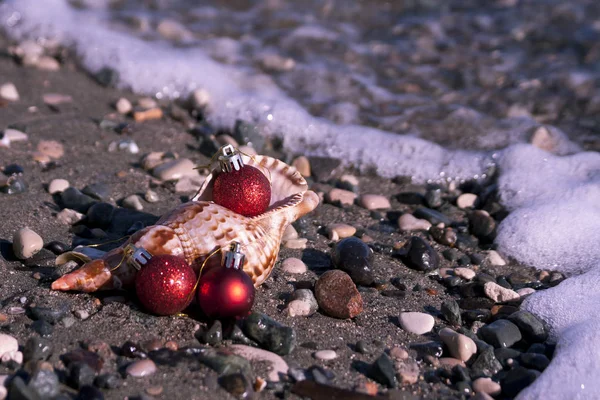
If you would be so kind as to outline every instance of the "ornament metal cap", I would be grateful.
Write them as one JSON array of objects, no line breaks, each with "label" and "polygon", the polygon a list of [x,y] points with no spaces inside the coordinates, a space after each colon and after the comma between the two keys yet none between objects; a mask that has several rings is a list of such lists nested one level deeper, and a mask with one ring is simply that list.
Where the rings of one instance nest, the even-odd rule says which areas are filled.
[{"label": "ornament metal cap", "polygon": [[124,250],[124,251],[128,258],[127,261],[128,263],[138,270],[140,270],[153,256],[145,249],[141,247],[137,247],[130,243]]},{"label": "ornament metal cap", "polygon": [[231,145],[226,145],[220,148],[221,154],[218,159],[222,172],[231,172],[234,170],[239,171],[244,165],[244,163],[241,154]]},{"label": "ornament metal cap", "polygon": [[244,263],[245,259],[245,255],[240,251],[241,247],[240,243],[236,242],[232,242],[230,250],[225,253],[225,257],[224,266],[227,268],[241,269]]}]

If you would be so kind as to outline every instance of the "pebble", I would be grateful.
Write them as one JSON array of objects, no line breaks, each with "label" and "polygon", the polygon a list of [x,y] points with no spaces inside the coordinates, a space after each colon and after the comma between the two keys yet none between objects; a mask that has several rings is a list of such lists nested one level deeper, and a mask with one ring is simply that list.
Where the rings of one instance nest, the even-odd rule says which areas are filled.
[{"label": "pebble", "polygon": [[539,375],[539,372],[521,367],[516,367],[509,371],[501,382],[502,394],[510,398],[514,398],[520,392],[535,381]]},{"label": "pebble", "polygon": [[519,360],[522,365],[528,368],[531,368],[543,372],[547,368],[551,361],[543,354],[535,353],[524,353],[520,355]]},{"label": "pebble", "polygon": [[291,300],[288,304],[287,308],[289,316],[308,316],[313,314],[317,312],[318,308],[318,303],[313,293],[310,289],[298,289],[294,291],[291,297]]},{"label": "pebble", "polygon": [[477,346],[473,340],[465,335],[456,332],[448,328],[440,329],[439,335],[441,339],[446,345],[450,353],[453,357],[462,361],[468,361],[477,351]]},{"label": "pebble", "polygon": [[518,293],[510,289],[505,288],[501,286],[494,282],[486,282],[484,285],[484,291],[485,295],[496,303],[509,301],[519,299],[520,297]]},{"label": "pebble", "polygon": [[420,371],[418,364],[414,362],[406,361],[396,363],[397,374],[401,383],[404,385],[409,385],[417,383],[419,379]]},{"label": "pebble", "polygon": [[428,230],[431,228],[432,224],[428,221],[424,219],[419,219],[408,213],[406,213],[399,217],[398,221],[398,225],[401,231],[408,232],[418,230]]},{"label": "pebble", "polygon": [[390,202],[385,196],[372,194],[365,194],[360,196],[358,203],[361,206],[369,210],[387,209],[391,208]]},{"label": "pebble", "polygon": [[73,99],[70,95],[67,95],[59,93],[47,93],[42,96],[44,104],[51,106],[58,106],[64,104],[70,103],[74,100]]},{"label": "pebble", "polygon": [[32,230],[28,228],[22,228],[13,235],[13,250],[15,254],[18,258],[23,260],[28,259],[32,257],[42,249],[44,244],[42,239],[37,233]]},{"label": "pebble", "polygon": [[453,270],[453,271],[455,275],[462,278],[466,280],[471,280],[476,277],[476,272],[471,269],[463,267],[458,267]]},{"label": "pebble", "polygon": [[320,308],[328,315],[339,319],[353,318],[358,315],[363,311],[363,300],[354,283],[348,274],[340,270],[330,270],[321,275],[315,286],[315,296]]},{"label": "pebble", "polygon": [[425,313],[417,312],[404,312],[399,315],[399,322],[402,329],[408,332],[420,335],[430,332],[433,328],[434,324],[434,318],[430,315]]},{"label": "pebble", "polygon": [[196,336],[202,343],[207,344],[211,346],[215,346],[221,343],[223,338],[222,325],[220,321],[216,319],[212,324],[208,330],[197,331]]},{"label": "pebble", "polygon": [[342,223],[336,223],[328,226],[327,230],[330,240],[337,241],[340,239],[342,239],[353,236],[356,232],[356,228],[350,225]]},{"label": "pebble", "polygon": [[168,161],[159,165],[152,170],[152,175],[159,179],[163,181],[178,180],[185,176],[197,175],[197,170],[195,170],[196,165],[190,160],[185,158]]},{"label": "pebble", "polygon": [[4,99],[5,100],[14,102],[19,100],[20,98],[18,91],[15,85],[14,84],[9,82],[9,83],[2,84],[0,87],[0,98]]},{"label": "pebble", "polygon": [[68,225],[72,225],[82,220],[84,216],[84,214],[83,214],[71,209],[66,208],[57,213],[57,220],[63,224]]},{"label": "pebble", "polygon": [[88,311],[79,309],[81,310],[75,310],[73,313],[75,316],[76,317],[81,320],[86,320],[90,316]]},{"label": "pebble", "polygon": [[282,270],[287,273],[292,274],[302,274],[307,272],[307,267],[305,263],[300,259],[291,257],[284,260],[282,264]]},{"label": "pebble", "polygon": [[520,310],[508,316],[508,320],[516,325],[524,336],[536,342],[544,342],[548,337],[548,333],[542,321],[533,314],[525,310]]},{"label": "pebble", "polygon": [[5,354],[9,354],[14,353],[18,351],[18,343],[17,339],[12,336],[5,334],[0,333],[0,356],[3,356]]},{"label": "pebble", "polygon": [[299,156],[293,160],[292,165],[295,169],[296,168],[301,175],[306,178],[311,176],[311,169],[310,162],[307,157],[303,156]]},{"label": "pebble", "polygon": [[437,225],[441,223],[445,225],[445,226],[450,225],[452,221],[444,214],[438,211],[423,207],[419,207],[421,208],[417,208],[413,214],[415,217],[424,219],[428,221],[433,225]]},{"label": "pebble", "polygon": [[152,108],[147,110],[139,111],[135,111],[133,114],[134,120],[137,122],[142,122],[146,121],[159,119],[163,117],[163,113],[162,109],[157,107],[158,108]]},{"label": "pebble", "polygon": [[488,377],[482,377],[473,381],[473,390],[477,393],[484,393],[491,396],[495,396],[501,394],[501,388],[500,384],[499,384]]},{"label": "pebble", "polygon": [[292,239],[288,240],[284,243],[284,247],[291,249],[299,249],[301,250],[306,249],[307,245],[308,239],[304,238],[300,238],[296,239]]},{"label": "pebble", "polygon": [[502,258],[498,252],[494,250],[489,250],[491,251],[488,251],[486,256],[486,260],[490,265],[495,266],[502,266],[506,265],[506,261]]},{"label": "pebble", "polygon": [[41,70],[50,71],[58,71],[60,68],[60,63],[55,58],[48,56],[41,56],[36,64],[36,67]]},{"label": "pebble", "polygon": [[286,228],[283,233],[282,237],[282,241],[284,242],[288,240],[296,239],[299,237],[298,233],[294,227],[290,223]]},{"label": "pebble", "polygon": [[218,382],[221,387],[235,398],[240,399],[253,398],[253,389],[248,378],[244,374],[240,373],[230,373],[232,374],[223,375],[218,378]]},{"label": "pebble", "polygon": [[126,372],[127,374],[134,377],[143,377],[148,376],[154,374],[157,370],[157,366],[152,360],[148,359],[144,359],[135,361],[126,367]]},{"label": "pebble", "polygon": [[455,300],[451,299],[450,300],[443,302],[441,306],[441,311],[445,318],[450,324],[458,326],[462,325],[462,320],[460,310],[458,303]]},{"label": "pebble", "polygon": [[49,183],[48,188],[48,192],[51,194],[61,193],[69,187],[70,187],[70,183],[67,180],[63,179],[54,179]]},{"label": "pebble", "polygon": [[325,194],[325,198],[326,202],[331,204],[345,206],[349,206],[353,204],[357,196],[354,192],[342,189],[334,188]]},{"label": "pebble", "polygon": [[205,89],[196,89],[191,93],[190,98],[192,105],[196,110],[200,110],[209,104],[210,100],[210,96],[209,92]]},{"label": "pebble", "polygon": [[478,198],[477,195],[470,193],[464,193],[458,197],[456,203],[458,207],[462,209],[473,208]]},{"label": "pebble", "polygon": [[280,382],[280,375],[283,376],[287,375],[289,369],[288,365],[282,357],[272,352],[244,345],[236,344],[228,346],[228,347],[233,353],[243,357],[248,360],[265,361],[269,363],[271,367],[268,373],[268,379],[273,382]]},{"label": "pebble", "polygon": [[42,363],[42,367],[37,369],[33,374],[28,382],[28,386],[34,389],[43,399],[54,398],[60,393],[60,385],[58,376],[53,370],[51,366],[44,366]]},{"label": "pebble", "polygon": [[438,359],[437,358],[437,363],[441,366],[452,368],[456,366],[458,366],[465,367],[465,363],[461,360],[456,358],[450,357],[442,357]]},{"label": "pebble", "polygon": [[520,298],[524,298],[536,292],[536,290],[535,289],[526,287],[527,288],[522,288],[515,291],[519,294]]},{"label": "pebble", "polygon": [[368,376],[374,380],[385,386],[389,388],[393,388],[397,387],[398,383],[396,377],[396,372],[393,361],[384,352],[380,357],[376,359],[370,367],[368,371]]},{"label": "pebble", "polygon": [[140,198],[138,195],[133,194],[133,195],[128,196],[122,200],[122,203],[123,207],[140,211],[144,208]]},{"label": "pebble", "polygon": [[160,200],[158,195],[155,191],[149,190],[147,190],[144,195],[144,200],[148,202],[149,203],[155,203],[159,201]]},{"label": "pebble", "polygon": [[97,200],[96,200],[73,187],[69,187],[60,193],[60,205],[64,208],[68,208],[82,213],[86,213],[91,206],[97,203]]},{"label": "pebble", "polygon": [[12,143],[20,141],[28,141],[28,135],[18,130],[8,128],[10,129],[5,129],[0,137],[0,147],[9,147]]},{"label": "pebble", "polygon": [[340,186],[340,188],[348,190],[355,192],[358,190],[359,185],[359,181],[357,177],[353,175],[345,174],[339,178],[338,182]]},{"label": "pebble", "polygon": [[410,268],[420,271],[426,272],[438,269],[440,261],[438,253],[424,240],[414,235],[395,255],[400,257],[403,263]]},{"label": "pebble", "polygon": [[249,338],[255,341],[264,349],[279,355],[287,355],[292,352],[296,345],[296,333],[293,328],[283,325],[266,315],[261,313],[253,312],[243,321],[243,331]]},{"label": "pebble", "polygon": [[127,114],[131,112],[133,108],[131,103],[128,99],[124,98],[119,98],[115,104],[115,108],[119,114]]},{"label": "pebble", "polygon": [[471,377],[490,377],[494,375],[499,371],[503,369],[502,364],[496,359],[493,348],[486,348],[481,350],[475,362],[471,366]]},{"label": "pebble", "polygon": [[368,286],[372,284],[374,280],[372,266],[373,252],[370,247],[361,240],[355,237],[349,237],[338,241],[332,250],[332,259],[335,267],[347,273],[356,284],[361,285]]},{"label": "pebble", "polygon": [[338,357],[337,353],[335,351],[331,350],[321,350],[316,352],[312,355],[317,359],[326,361],[328,360],[332,360]]},{"label": "pebble", "polygon": [[510,321],[502,319],[499,319],[479,329],[478,334],[483,340],[497,348],[504,347],[510,347],[522,339],[521,333],[518,327]]}]

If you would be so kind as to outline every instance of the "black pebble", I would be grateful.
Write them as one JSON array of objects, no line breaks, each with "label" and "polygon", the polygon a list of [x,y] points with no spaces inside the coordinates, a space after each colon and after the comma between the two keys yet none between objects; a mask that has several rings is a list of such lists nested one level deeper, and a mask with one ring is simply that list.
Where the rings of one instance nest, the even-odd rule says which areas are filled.
[{"label": "black pebble", "polygon": [[130,358],[146,358],[147,354],[142,350],[140,345],[134,342],[130,341],[126,341],[121,347],[120,354],[125,357]]},{"label": "black pebble", "polygon": [[23,352],[24,361],[27,362],[31,361],[34,362],[41,360],[47,360],[52,354],[53,350],[50,342],[43,339],[37,336],[31,336],[27,341],[24,347]]},{"label": "black pebble", "polygon": [[104,374],[95,378],[94,383],[97,387],[105,389],[115,389],[121,386],[123,382],[122,378],[117,374]]},{"label": "black pebble", "polygon": [[216,320],[210,327],[208,330],[202,331],[197,331],[200,332],[196,334],[197,339],[202,343],[207,344],[212,346],[216,346],[222,342],[223,335],[222,330],[222,325],[220,321]]},{"label": "black pebble", "polygon": [[79,389],[93,384],[95,377],[95,372],[90,366],[85,363],[81,362],[75,362],[69,365],[68,376],[68,384],[74,388]]},{"label": "black pebble", "polygon": [[462,325],[462,322],[459,305],[455,300],[451,299],[450,300],[443,302],[441,306],[441,311],[445,318],[450,324],[459,326]]},{"label": "black pebble", "polygon": [[17,164],[10,164],[6,166],[5,166],[3,170],[3,172],[6,176],[19,175],[23,175],[25,171],[24,168]]},{"label": "black pebble", "polygon": [[104,396],[100,390],[95,387],[90,385],[85,385],[87,386],[82,387],[79,392],[75,400],[104,400]]},{"label": "black pebble", "polygon": [[393,388],[397,387],[398,383],[396,378],[396,374],[394,364],[390,358],[387,354],[383,353],[380,357],[375,360],[369,369],[368,374],[369,377],[383,385],[389,388]]},{"label": "black pebble", "polygon": [[502,392],[504,395],[510,398],[514,398],[520,392],[525,388],[531,384],[536,380],[540,373],[537,371],[532,370],[521,367],[517,367],[508,372],[508,373],[501,382]]},{"label": "black pebble", "polygon": [[16,176],[9,178],[7,186],[0,186],[0,192],[10,195],[18,194],[26,192],[28,188],[28,186],[21,176]]},{"label": "black pebble", "polygon": [[44,337],[48,337],[52,335],[53,331],[53,326],[49,323],[47,321],[41,320],[36,320],[38,321],[34,321],[31,325],[31,329],[33,330],[41,336]]},{"label": "black pebble", "polygon": [[44,246],[46,249],[50,251],[56,255],[59,255],[71,250],[70,246],[62,242],[58,241],[51,241]]},{"label": "black pebble", "polygon": [[368,345],[366,341],[360,340],[356,343],[355,348],[358,353],[365,354],[369,354],[372,352],[372,348]]},{"label": "black pebble", "polygon": [[335,266],[339,269],[349,274],[353,281],[359,285],[368,286],[372,284],[374,280],[372,269],[372,264],[373,252],[363,241],[355,237],[350,237],[338,241],[332,250],[332,259]]},{"label": "black pebble", "polygon": [[426,272],[438,269],[440,261],[438,253],[426,241],[419,237],[413,236],[401,250],[394,254],[399,257],[405,265],[406,265],[410,268],[420,271]]}]

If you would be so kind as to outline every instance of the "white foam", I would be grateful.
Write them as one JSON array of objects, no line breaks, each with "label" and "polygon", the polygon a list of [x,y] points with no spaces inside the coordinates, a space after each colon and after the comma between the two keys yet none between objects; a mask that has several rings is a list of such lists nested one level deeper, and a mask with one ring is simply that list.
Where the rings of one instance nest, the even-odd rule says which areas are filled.
[{"label": "white foam", "polygon": [[[211,96],[209,119],[216,125],[232,127],[238,117],[261,125],[266,134],[283,136],[285,145],[292,152],[339,157],[362,168],[373,167],[381,176],[410,175],[420,181],[450,177],[468,178],[483,173],[490,160],[487,154],[480,152],[450,151],[430,142],[415,137],[395,135],[380,130],[353,125],[340,126],[312,116],[297,103],[286,95],[266,76],[219,64],[198,48],[174,49],[163,43],[142,41],[111,28],[101,7],[102,1],[94,0],[99,6],[91,13],[70,8],[65,0],[44,0],[44,6],[37,0],[13,0],[0,4],[0,23],[13,37],[20,38],[41,35],[54,37],[64,44],[70,44],[78,51],[85,67],[94,72],[108,65],[120,72],[121,85],[141,93],[174,97],[185,94],[196,88],[205,88]],[[600,154],[582,153],[565,157],[557,157],[528,145],[516,145],[497,153],[500,171],[499,190],[511,213],[500,225],[497,242],[503,254],[535,267],[559,269],[571,274],[588,271],[585,275],[567,280],[556,288],[536,293],[527,299],[524,306],[545,319],[552,327],[552,336],[559,341],[555,358],[536,383],[520,396],[525,399],[600,398],[600,366],[597,310],[600,276],[600,253],[596,250],[600,233]],[[531,121],[514,121],[499,133],[483,138],[508,137],[522,140]],[[482,118],[461,111],[451,115],[447,123],[459,117],[459,122],[467,118],[478,123]],[[304,28],[295,33],[300,36],[324,35],[317,30]],[[343,120],[354,119],[351,109]],[[235,45],[230,48],[231,54],[237,51]]]}]

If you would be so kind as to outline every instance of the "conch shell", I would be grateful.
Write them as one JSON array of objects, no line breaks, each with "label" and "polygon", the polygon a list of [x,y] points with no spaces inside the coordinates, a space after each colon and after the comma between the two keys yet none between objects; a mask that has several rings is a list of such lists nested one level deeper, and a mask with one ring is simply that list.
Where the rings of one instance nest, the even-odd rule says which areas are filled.
[{"label": "conch shell", "polygon": [[265,156],[255,156],[250,159],[244,158],[245,164],[259,168],[271,182],[271,199],[269,208],[262,214],[249,218],[238,214],[211,201],[214,178],[220,172],[214,169],[192,201],[181,205],[163,216],[155,225],[147,227],[137,232],[122,246],[105,254],[103,258],[88,262],[79,269],[63,276],[52,283],[52,289],[66,291],[72,290],[90,292],[102,289],[120,288],[134,284],[137,269],[124,260],[124,252],[129,244],[145,249],[153,255],[170,255],[183,256],[197,273],[205,260],[219,248],[227,249],[229,244],[235,241],[241,244],[245,259],[243,269],[252,279],[256,287],[264,282],[271,273],[277,258],[283,233],[288,225],[316,208],[319,202],[317,194],[309,190],[305,179],[292,167],[276,159]]}]

